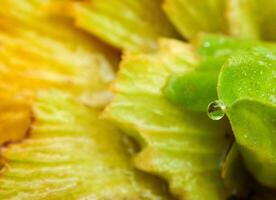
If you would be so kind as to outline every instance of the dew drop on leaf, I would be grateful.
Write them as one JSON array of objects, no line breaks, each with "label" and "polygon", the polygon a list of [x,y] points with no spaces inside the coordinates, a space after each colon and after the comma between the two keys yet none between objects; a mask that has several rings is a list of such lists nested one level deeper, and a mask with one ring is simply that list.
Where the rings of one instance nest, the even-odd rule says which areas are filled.
[{"label": "dew drop on leaf", "polygon": [[208,117],[213,120],[219,120],[223,118],[225,114],[226,107],[224,103],[222,101],[216,100],[212,102],[208,105],[207,112]]}]

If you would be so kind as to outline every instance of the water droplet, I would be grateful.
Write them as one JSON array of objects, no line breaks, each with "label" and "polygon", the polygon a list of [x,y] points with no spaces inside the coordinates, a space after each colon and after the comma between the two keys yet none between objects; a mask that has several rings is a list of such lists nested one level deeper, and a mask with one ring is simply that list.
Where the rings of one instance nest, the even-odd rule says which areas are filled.
[{"label": "water droplet", "polygon": [[208,105],[207,113],[208,117],[213,120],[219,120],[223,118],[225,114],[226,107],[224,103],[221,101],[217,100],[212,102]]}]

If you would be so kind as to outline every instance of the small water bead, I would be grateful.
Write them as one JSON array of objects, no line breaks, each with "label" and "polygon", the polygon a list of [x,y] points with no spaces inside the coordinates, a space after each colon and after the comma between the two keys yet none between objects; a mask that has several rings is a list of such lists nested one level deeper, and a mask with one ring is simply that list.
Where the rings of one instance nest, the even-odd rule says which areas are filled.
[{"label": "small water bead", "polygon": [[208,106],[207,110],[207,114],[210,119],[215,120],[219,120],[223,118],[225,114],[226,107],[224,103],[221,101],[218,100],[211,102]]}]

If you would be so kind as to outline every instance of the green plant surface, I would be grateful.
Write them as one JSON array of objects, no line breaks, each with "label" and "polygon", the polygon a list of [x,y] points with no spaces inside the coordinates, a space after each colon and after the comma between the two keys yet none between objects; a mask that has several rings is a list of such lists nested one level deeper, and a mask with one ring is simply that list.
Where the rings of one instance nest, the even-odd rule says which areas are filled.
[{"label": "green plant surface", "polygon": [[223,101],[227,108],[226,112],[230,120],[237,143],[240,148],[247,167],[256,179],[261,183],[267,186],[276,187],[275,176],[275,154],[274,150],[275,136],[275,124],[276,114],[275,110],[276,82],[275,76],[276,72],[276,55],[274,50],[261,47],[257,47],[250,50],[242,51],[231,57],[224,65],[219,76],[218,89],[219,99]]},{"label": "green plant surface", "polygon": [[170,40],[162,40],[160,44],[160,49],[158,53],[154,54],[140,55],[125,55],[118,74],[118,77],[112,87],[115,97],[105,112],[105,116],[112,120],[140,143],[142,150],[135,158],[135,164],[139,169],[156,174],[164,178],[168,181],[172,193],[176,195],[181,199],[190,200],[216,200],[224,199],[228,194],[223,185],[223,181],[221,177],[221,164],[224,158],[229,142],[226,135],[227,131],[224,122],[215,122],[211,120],[205,114],[183,110],[167,101],[162,91],[163,87],[166,83],[168,78],[171,74],[180,73],[191,70],[197,61],[189,45],[178,41]]},{"label": "green plant surface", "polygon": [[275,149],[276,137],[275,139],[276,131],[276,108],[275,104],[264,103],[259,101],[243,99],[235,102],[231,107],[227,113],[231,123],[235,136],[235,137],[243,156],[243,158],[247,167],[255,178],[261,183],[267,186],[274,188],[276,187],[276,175],[275,171],[276,165],[276,161],[275,157],[276,153]]},{"label": "green plant surface", "polygon": [[[234,196],[262,200],[275,199],[276,177],[276,48],[275,44],[262,42],[276,40],[276,0],[87,0],[83,1],[73,0],[2,0],[0,8],[0,186],[0,199],[6,200],[85,200],[171,200],[176,198],[180,200],[226,200]],[[204,112],[208,104],[214,101],[226,109],[214,110],[216,120],[225,113],[228,118],[213,122]],[[172,39],[158,39],[163,37],[178,38],[182,35],[190,44]],[[123,55],[117,79],[115,72],[120,59],[121,50]],[[227,34],[235,37],[212,35],[207,33]],[[111,80],[115,82],[111,87],[114,97],[108,89]],[[104,119],[113,121],[117,127]],[[103,108],[110,102],[103,113]],[[119,128],[128,135],[123,134]]]},{"label": "green plant surface", "polygon": [[195,71],[193,72],[189,72],[182,75],[173,75],[169,80],[164,90],[164,94],[168,100],[175,104],[191,110],[200,111],[205,111],[209,103],[217,98],[216,86],[217,82],[218,73],[208,72],[201,72]]},{"label": "green plant surface", "polygon": [[239,50],[243,49],[247,49],[251,47],[263,46],[267,46],[270,48],[275,48],[272,44],[268,43],[264,43],[257,40],[249,40],[234,38],[220,35],[204,34],[202,36],[196,39],[193,43],[194,50],[198,57],[198,63],[194,69],[194,71],[187,72],[183,74],[172,75],[168,82],[164,92],[165,95],[170,101],[187,109],[198,111],[205,111],[209,103],[214,100],[218,99],[217,94],[217,83],[220,70],[225,61],[234,53]]},{"label": "green plant surface", "polygon": [[233,143],[228,153],[223,165],[222,171],[222,175],[224,182],[225,186],[231,190],[233,195],[244,197],[248,192],[249,189],[250,177],[243,162],[243,159],[240,153],[240,151],[239,147],[236,142],[233,142]]},{"label": "green plant surface", "polygon": [[222,68],[220,74],[218,84],[218,95],[220,100],[222,100],[229,108],[236,101],[240,99],[247,98],[254,100],[257,100],[274,104],[276,103],[276,80],[275,76],[276,72],[276,51],[262,47],[256,47],[252,49],[245,51],[241,51],[229,58]]}]

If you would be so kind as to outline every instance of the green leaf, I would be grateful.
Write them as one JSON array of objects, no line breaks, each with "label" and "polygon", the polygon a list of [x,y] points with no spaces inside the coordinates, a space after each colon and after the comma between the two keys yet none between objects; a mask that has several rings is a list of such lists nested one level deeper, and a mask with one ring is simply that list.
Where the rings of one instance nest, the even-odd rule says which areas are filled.
[{"label": "green leaf", "polygon": [[219,78],[218,87],[218,93],[219,99],[223,101],[226,105],[230,107],[234,102],[240,99],[248,98],[265,102],[270,102],[274,104],[276,103],[276,88],[275,90],[276,82],[276,52],[274,49],[272,50],[262,47],[256,47],[252,49],[247,51],[241,51],[235,55],[229,58],[222,68]]},{"label": "green leaf", "polygon": [[241,49],[245,49],[256,46],[268,46],[272,48],[272,44],[264,43],[259,41],[238,39],[225,36],[213,35],[203,35],[194,42],[195,53],[199,56],[199,60],[194,69],[194,71],[189,71],[182,75],[174,75],[170,78],[164,91],[166,97],[172,102],[176,104],[191,110],[200,111],[205,111],[209,103],[217,99],[217,89],[216,89],[218,77],[221,68],[223,64],[227,59],[231,55],[236,51]]},{"label": "green leaf", "polygon": [[206,110],[208,103],[218,98],[217,97],[216,87],[217,81],[217,77],[218,77],[217,73],[207,72],[196,71],[188,73],[179,76],[175,75],[170,78],[168,83],[164,90],[164,95],[173,103],[182,106],[191,110],[197,110],[202,111]]},{"label": "green leaf", "polygon": [[79,27],[95,35],[118,48],[133,51],[149,51],[157,49],[157,39],[160,37],[178,37],[178,35],[165,16],[161,9],[161,0],[141,0],[137,1],[129,0],[121,0],[117,1],[111,0],[89,0],[91,1],[80,2],[76,2],[69,4],[66,1],[65,5],[69,14],[75,18],[76,24]]},{"label": "green leaf", "polygon": [[241,149],[246,165],[257,180],[263,184],[272,187],[276,187],[276,175],[275,170],[274,148],[276,141],[274,136],[275,134],[276,104],[275,100],[276,92],[275,88],[276,82],[275,76],[276,72],[276,58],[275,50],[271,50],[261,47],[257,47],[247,51],[241,51],[235,55],[229,58],[223,67],[219,78],[218,89],[219,98],[227,105],[227,114],[230,120],[236,140]]},{"label": "green leaf", "polygon": [[125,55],[117,78],[113,86],[115,97],[112,102],[107,108],[105,112],[105,116],[114,121],[127,132],[126,133],[137,139],[142,147],[142,150],[135,159],[135,163],[138,168],[151,173],[156,174],[168,180],[171,191],[182,199],[190,200],[192,199],[217,200],[224,199],[228,194],[224,188],[221,176],[221,163],[225,155],[229,142],[225,134],[226,134],[225,122],[216,122],[209,120],[205,114],[183,110],[167,101],[163,94],[162,89],[171,74],[182,73],[193,68],[197,61],[189,45],[184,43],[172,40],[162,40],[159,52],[155,54],[139,55]]},{"label": "green leaf", "polygon": [[245,163],[247,167],[256,179],[261,183],[267,186],[275,188],[276,186],[276,174],[275,170],[276,166],[276,157],[275,159],[276,152],[275,148],[276,144],[276,106],[271,104],[257,101],[243,99],[235,102],[231,107],[227,113],[231,123],[235,136],[237,142],[241,150]]},{"label": "green leaf", "polygon": [[[232,37],[220,35],[212,34],[202,34],[201,36],[195,39],[193,43],[195,44],[196,49],[198,53],[202,58],[203,62],[206,58],[227,58],[236,51],[240,49],[245,49],[258,45],[272,45],[269,43],[265,43],[257,40],[247,39],[243,39]],[[218,66],[214,68],[220,67],[218,69],[222,66]]]},{"label": "green leaf", "polygon": [[231,147],[224,162],[222,171],[222,175],[224,182],[225,186],[230,189],[235,196],[244,196],[248,193],[250,177],[244,165],[242,157],[241,158],[239,147],[236,142],[234,142]]}]

